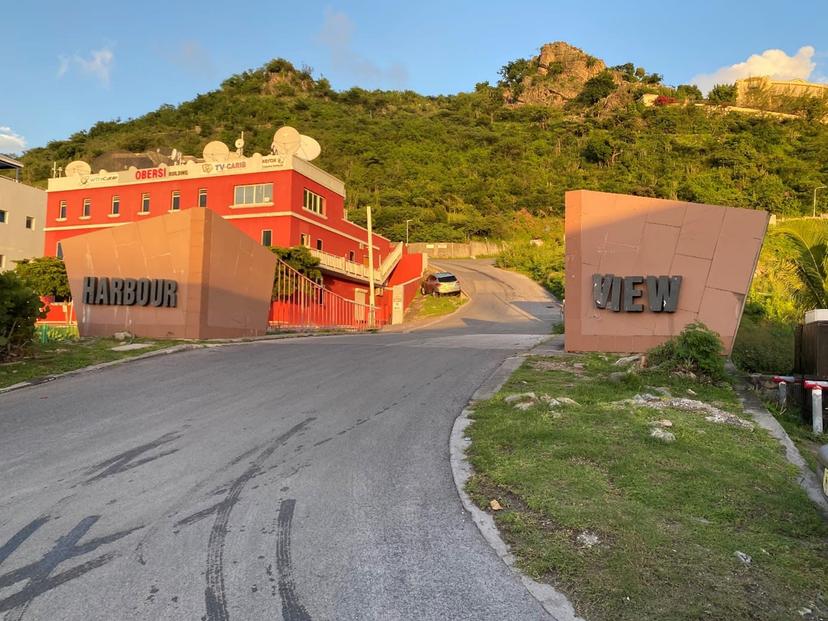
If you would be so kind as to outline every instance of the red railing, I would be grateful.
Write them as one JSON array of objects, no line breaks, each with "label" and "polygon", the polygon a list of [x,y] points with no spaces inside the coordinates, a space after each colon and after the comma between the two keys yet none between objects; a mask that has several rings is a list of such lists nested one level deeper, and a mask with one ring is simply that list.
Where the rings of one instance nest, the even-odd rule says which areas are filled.
[{"label": "red railing", "polygon": [[278,260],[275,273],[274,296],[271,306],[269,321],[271,326],[295,329],[341,329],[361,331],[381,328],[385,321],[384,315],[377,307],[355,300],[348,299],[327,289],[323,285],[308,278],[291,267],[285,262]]}]

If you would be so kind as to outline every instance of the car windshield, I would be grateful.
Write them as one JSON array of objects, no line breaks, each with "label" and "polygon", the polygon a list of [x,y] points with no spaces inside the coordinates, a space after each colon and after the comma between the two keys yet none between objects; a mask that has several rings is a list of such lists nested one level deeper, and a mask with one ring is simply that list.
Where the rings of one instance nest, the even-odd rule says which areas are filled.
[{"label": "car windshield", "polygon": [[446,283],[451,282],[455,282],[458,280],[457,279],[454,275],[448,274],[444,275],[440,275],[436,277],[441,282]]}]

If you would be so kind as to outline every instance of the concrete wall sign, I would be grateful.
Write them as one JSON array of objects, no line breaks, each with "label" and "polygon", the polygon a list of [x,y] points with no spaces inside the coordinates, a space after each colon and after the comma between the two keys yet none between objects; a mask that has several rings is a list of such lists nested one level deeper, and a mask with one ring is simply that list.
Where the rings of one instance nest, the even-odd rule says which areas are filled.
[{"label": "concrete wall sign", "polygon": [[617,312],[622,310],[626,312],[642,312],[645,308],[644,304],[635,302],[639,298],[644,297],[645,291],[640,288],[645,283],[647,307],[651,312],[662,312],[673,313],[677,311],[679,293],[682,281],[682,276],[630,276],[622,277],[611,274],[594,274],[592,288],[594,305],[600,309],[607,309]]},{"label": "concrete wall sign", "polygon": [[690,323],[699,321],[720,335],[726,354],[731,351],[769,219],[768,212],[755,210],[580,190],[566,193],[566,214],[565,285],[566,289],[565,346],[568,351],[644,352],[681,332]]}]

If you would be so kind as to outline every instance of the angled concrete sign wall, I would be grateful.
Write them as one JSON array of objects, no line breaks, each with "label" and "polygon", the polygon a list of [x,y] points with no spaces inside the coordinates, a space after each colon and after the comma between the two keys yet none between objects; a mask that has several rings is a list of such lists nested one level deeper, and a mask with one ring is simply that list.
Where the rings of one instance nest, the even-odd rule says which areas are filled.
[{"label": "angled concrete sign wall", "polygon": [[276,260],[274,255],[209,209],[190,209],[62,240],[62,245],[81,336],[106,336],[118,331],[128,331],[138,336],[187,339],[230,338],[260,335],[266,331]]},{"label": "angled concrete sign wall", "polygon": [[566,193],[566,292],[565,337],[567,351],[643,352],[677,334],[688,324],[698,320],[720,334],[726,352],[731,351],[769,219],[767,212],[684,202],[588,191],[572,191]]}]

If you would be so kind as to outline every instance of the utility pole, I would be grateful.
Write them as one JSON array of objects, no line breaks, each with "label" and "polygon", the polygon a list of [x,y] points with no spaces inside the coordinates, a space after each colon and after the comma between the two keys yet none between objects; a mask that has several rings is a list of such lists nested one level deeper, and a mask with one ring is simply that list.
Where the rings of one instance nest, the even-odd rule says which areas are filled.
[{"label": "utility pole", "polygon": [[823,185],[815,188],[813,194],[813,216],[816,217],[816,209],[817,195],[817,191],[821,189],[825,189],[827,186]]},{"label": "utility pole", "polygon": [[368,242],[368,257],[369,279],[369,301],[370,307],[369,326],[374,327],[375,318],[374,315],[375,297],[374,274],[373,247],[372,222],[372,214],[370,203],[367,207],[367,220]]},{"label": "utility pole", "polygon": [[406,231],[405,234],[405,242],[407,246],[409,242],[409,223],[412,222],[412,219],[406,219],[405,222]]}]

